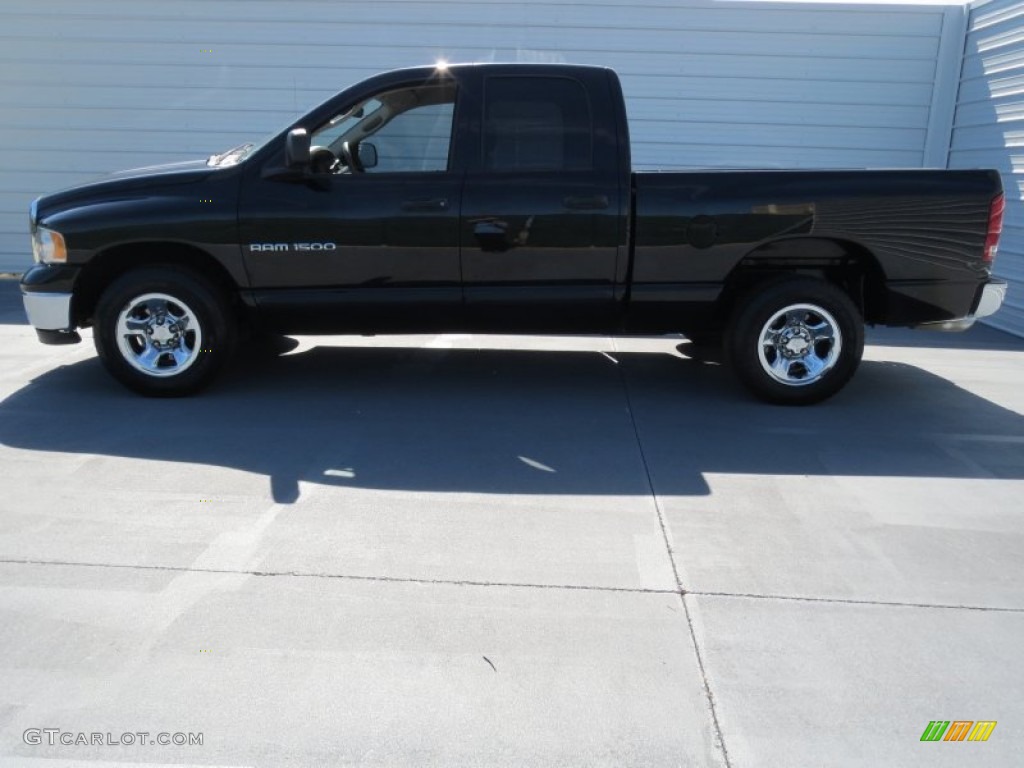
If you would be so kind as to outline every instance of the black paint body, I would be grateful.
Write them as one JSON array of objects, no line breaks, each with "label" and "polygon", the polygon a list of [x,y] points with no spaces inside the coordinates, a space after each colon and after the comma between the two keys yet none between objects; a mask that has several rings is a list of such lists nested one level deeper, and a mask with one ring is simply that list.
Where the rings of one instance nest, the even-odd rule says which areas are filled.
[{"label": "black paint body", "polygon": [[[110,270],[112,255],[165,253],[187,248],[193,265],[206,263],[236,292],[252,320],[281,332],[522,331],[547,332],[674,332],[722,322],[722,305],[740,276],[767,270],[838,269],[855,259],[869,277],[859,288],[868,323],[911,325],[963,317],[973,311],[990,266],[982,261],[990,205],[1002,188],[996,171],[721,171],[632,173],[624,102],[618,79],[610,69],[562,65],[493,65],[402,70],[379,75],[340,93],[289,126],[313,129],[347,108],[387,89],[454,80],[458,87],[448,171],[337,175],[301,180],[272,178],[284,162],[285,130],[238,165],[218,169],[200,161],[127,172],[39,199],[36,222],[63,233],[68,246],[68,265],[32,267],[22,280],[25,291],[75,291],[75,323],[89,325],[96,292],[81,287],[99,262]],[[483,94],[498,77],[567,78],[586,90],[592,127],[593,159],[590,170],[495,172],[485,168]],[[252,243],[336,243],[333,251],[253,251]]]}]

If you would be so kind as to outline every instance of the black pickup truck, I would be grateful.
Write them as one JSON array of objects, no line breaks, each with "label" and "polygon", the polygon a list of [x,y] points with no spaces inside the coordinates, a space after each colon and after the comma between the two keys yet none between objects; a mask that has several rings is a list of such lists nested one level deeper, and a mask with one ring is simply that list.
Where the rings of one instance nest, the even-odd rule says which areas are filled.
[{"label": "black pickup truck", "polygon": [[696,344],[725,344],[724,358],[753,392],[769,401],[798,404],[819,401],[838,391],[853,375],[862,354],[864,323],[962,329],[1001,306],[1006,284],[990,277],[1004,210],[997,171],[872,170],[632,172],[625,106],[619,80],[610,69],[575,65],[479,64],[405,69],[381,74],[341,92],[268,139],[201,160],[127,171],[35,200],[30,211],[35,263],[20,283],[29,320],[44,343],[79,342],[76,328],[92,326],[97,353],[115,379],[149,396],[188,394],[209,383],[246,336],[279,333],[518,332],[525,333],[684,334]]}]

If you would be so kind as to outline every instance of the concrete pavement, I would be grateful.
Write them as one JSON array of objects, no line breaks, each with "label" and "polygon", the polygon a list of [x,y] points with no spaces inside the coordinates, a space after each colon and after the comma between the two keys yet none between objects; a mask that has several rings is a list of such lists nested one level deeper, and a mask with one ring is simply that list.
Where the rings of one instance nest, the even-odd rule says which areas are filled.
[{"label": "concrete pavement", "polygon": [[[751,401],[719,365],[688,358],[680,340],[453,336],[301,338],[278,354],[252,354],[200,398],[170,401],[138,399],[107,379],[88,343],[58,348],[40,346],[21,315],[14,283],[0,284],[0,765],[295,765],[1016,766],[1024,762],[1024,561],[1024,342],[985,328],[954,336],[886,330],[872,333],[863,368],[843,394],[813,409],[775,408]],[[202,732],[203,745],[26,744],[25,731],[34,727],[76,733]],[[998,720],[986,743],[921,743],[929,720]]]}]

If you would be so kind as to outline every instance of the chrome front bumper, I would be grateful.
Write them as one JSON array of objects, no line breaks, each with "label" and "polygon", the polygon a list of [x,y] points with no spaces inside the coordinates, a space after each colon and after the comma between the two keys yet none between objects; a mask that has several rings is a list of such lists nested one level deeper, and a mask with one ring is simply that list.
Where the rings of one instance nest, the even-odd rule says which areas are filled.
[{"label": "chrome front bumper", "polygon": [[993,315],[999,310],[1005,299],[1007,288],[1007,282],[996,279],[990,279],[984,286],[976,309],[972,314],[965,317],[953,320],[922,324],[918,327],[929,330],[952,331],[963,331],[973,326],[976,320]]},{"label": "chrome front bumper", "polygon": [[72,293],[49,293],[37,292],[27,293],[23,292],[23,302],[29,323],[38,330],[65,331],[71,329],[71,309]]}]

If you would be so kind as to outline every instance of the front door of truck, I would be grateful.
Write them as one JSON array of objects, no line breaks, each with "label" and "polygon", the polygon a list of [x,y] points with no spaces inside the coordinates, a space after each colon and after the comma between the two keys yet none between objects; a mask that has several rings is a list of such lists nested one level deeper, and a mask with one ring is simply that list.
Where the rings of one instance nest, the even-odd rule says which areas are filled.
[{"label": "front door of truck", "polygon": [[311,135],[313,174],[306,180],[271,178],[251,173],[243,184],[240,200],[240,226],[242,247],[257,304],[269,324],[294,330],[385,331],[445,329],[457,325],[462,307],[458,222],[462,177],[451,165],[458,85],[450,78],[442,82],[426,82],[392,89],[348,106],[321,125],[306,127]]},{"label": "front door of truck", "polygon": [[566,69],[566,75],[554,74],[549,66],[534,73],[523,70],[483,75],[476,91],[482,94],[475,123],[477,155],[470,162],[463,191],[461,234],[463,278],[467,312],[476,325],[498,329],[560,331],[610,329],[616,320],[614,295],[617,258],[624,238],[617,145],[607,80],[603,71]]}]

